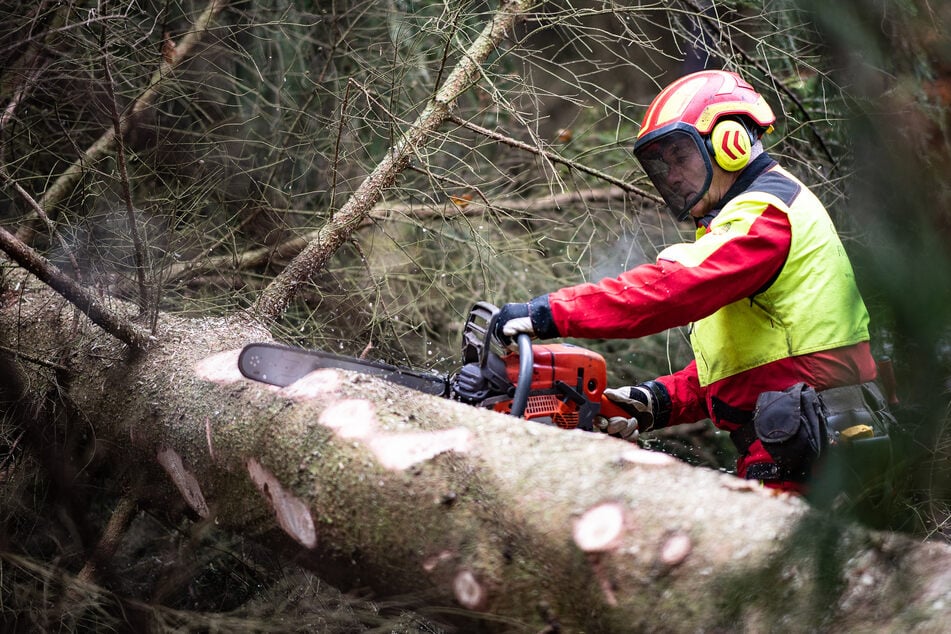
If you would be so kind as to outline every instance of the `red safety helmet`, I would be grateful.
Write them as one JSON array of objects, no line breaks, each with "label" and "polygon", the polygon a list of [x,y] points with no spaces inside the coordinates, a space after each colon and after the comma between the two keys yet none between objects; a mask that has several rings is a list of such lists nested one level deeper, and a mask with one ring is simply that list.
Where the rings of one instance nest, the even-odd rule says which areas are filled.
[{"label": "red safety helmet", "polygon": [[633,149],[635,156],[678,220],[687,220],[690,210],[705,194],[713,178],[712,158],[726,171],[739,171],[749,163],[752,145],[763,133],[771,131],[776,117],[767,103],[748,83],[735,73],[718,70],[706,70],[687,75],[675,81],[662,91],[648,107]]}]

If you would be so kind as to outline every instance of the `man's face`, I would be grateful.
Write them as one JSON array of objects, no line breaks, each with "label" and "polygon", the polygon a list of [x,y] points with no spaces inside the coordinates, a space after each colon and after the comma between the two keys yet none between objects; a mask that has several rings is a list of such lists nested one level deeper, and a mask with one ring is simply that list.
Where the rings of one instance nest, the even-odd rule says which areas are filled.
[{"label": "man's face", "polygon": [[698,139],[684,131],[674,131],[662,137],[638,151],[637,156],[649,177],[670,208],[680,219],[684,219],[687,213],[695,217],[701,217],[712,204],[707,195],[712,177],[712,166],[705,150]]}]

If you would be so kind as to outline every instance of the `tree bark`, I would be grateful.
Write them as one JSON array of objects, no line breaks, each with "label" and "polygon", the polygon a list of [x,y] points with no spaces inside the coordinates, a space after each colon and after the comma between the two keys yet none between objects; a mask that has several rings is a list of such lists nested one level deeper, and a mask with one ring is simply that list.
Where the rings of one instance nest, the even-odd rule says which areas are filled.
[{"label": "tree bark", "polygon": [[163,314],[154,346],[130,358],[124,345],[92,326],[78,329],[58,296],[34,284],[0,307],[0,340],[29,376],[32,393],[41,393],[49,368],[33,361],[56,355],[58,388],[95,431],[96,451],[114,451],[110,459],[144,466],[133,471],[181,496],[196,514],[250,535],[280,529],[302,560],[334,574],[334,581],[376,588],[381,594],[414,593],[432,609],[458,610],[483,631],[576,631],[601,632],[722,630],[935,631],[951,617],[951,548],[837,523],[795,498],[770,496],[728,475],[691,466],[603,435],[550,428],[414,392],[372,378],[331,370],[318,371],[282,390],[245,380],[236,371],[237,350],[248,341],[268,339],[264,330],[243,317],[189,320]]}]

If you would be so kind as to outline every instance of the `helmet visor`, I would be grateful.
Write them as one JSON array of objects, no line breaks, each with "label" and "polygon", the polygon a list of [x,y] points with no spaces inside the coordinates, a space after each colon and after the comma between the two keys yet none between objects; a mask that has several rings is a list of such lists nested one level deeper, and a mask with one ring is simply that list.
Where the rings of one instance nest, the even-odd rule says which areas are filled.
[{"label": "helmet visor", "polygon": [[634,149],[634,153],[649,178],[677,219],[681,221],[688,219],[690,209],[699,202],[709,187],[713,173],[709,156],[698,134],[682,129],[674,129]]}]

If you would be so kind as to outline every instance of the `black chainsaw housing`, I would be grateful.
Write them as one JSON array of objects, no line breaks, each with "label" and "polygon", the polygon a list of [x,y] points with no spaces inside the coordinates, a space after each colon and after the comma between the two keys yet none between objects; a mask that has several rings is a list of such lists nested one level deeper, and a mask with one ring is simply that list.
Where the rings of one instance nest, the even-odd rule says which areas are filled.
[{"label": "black chainsaw housing", "polygon": [[452,394],[456,399],[469,404],[479,404],[491,397],[498,396],[511,396],[514,387],[507,377],[505,364],[498,356],[490,355],[485,366],[477,362],[466,363],[450,381],[450,386]]},{"label": "black chainsaw housing", "polygon": [[471,309],[462,333],[462,357],[464,364],[460,370],[450,378],[450,395],[457,400],[470,404],[481,404],[487,399],[498,396],[512,397],[515,387],[508,377],[506,364],[493,348],[501,345],[492,338],[492,323],[498,310],[495,306],[486,302],[478,302]]}]

